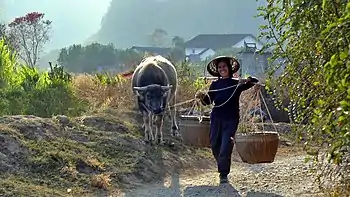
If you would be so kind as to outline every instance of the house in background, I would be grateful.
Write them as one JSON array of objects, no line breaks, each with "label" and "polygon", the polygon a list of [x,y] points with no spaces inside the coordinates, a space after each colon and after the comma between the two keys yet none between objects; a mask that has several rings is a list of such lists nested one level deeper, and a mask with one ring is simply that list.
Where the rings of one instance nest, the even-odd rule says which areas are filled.
[{"label": "house in background", "polygon": [[[187,61],[194,63],[201,63],[206,62],[211,58],[217,54],[220,50],[227,49],[231,48],[240,50],[236,57],[240,61],[241,67],[239,74],[242,76],[246,74],[251,75],[258,77],[265,77],[265,74],[268,67],[268,58],[272,55],[271,52],[267,52],[261,53],[260,51],[264,44],[259,41],[254,35],[250,34],[200,34],[189,40],[185,44],[185,57]],[[171,53],[171,48],[157,47],[148,47],[134,46],[130,48],[142,53],[146,52],[157,55],[167,56]]]},{"label": "house in background", "polygon": [[209,57],[215,55],[216,51],[227,48],[241,48],[246,47],[247,43],[251,43],[255,44],[256,49],[259,50],[263,47],[263,44],[257,40],[257,38],[251,34],[199,34],[185,43],[185,51],[186,59],[191,62],[205,61]]},{"label": "house in background", "polygon": [[215,56],[217,52],[223,49],[234,48],[240,50],[236,57],[239,61],[241,65],[241,68],[239,73],[241,76],[246,74],[255,76],[260,77],[264,77],[268,66],[268,59],[272,54],[268,52],[261,53],[260,51],[263,47],[264,44],[259,41],[256,37],[251,34],[201,34],[185,42],[185,47],[186,59],[190,62],[207,62],[211,57]]},{"label": "house in background", "polygon": [[265,52],[260,52],[257,48],[257,47],[255,43],[246,43],[245,42],[243,50],[238,53],[237,58],[239,61],[241,65],[240,74],[241,76],[246,74],[253,75],[260,78],[264,78],[266,74],[265,74],[267,70],[269,65],[268,58],[272,56],[272,53],[267,51]]}]

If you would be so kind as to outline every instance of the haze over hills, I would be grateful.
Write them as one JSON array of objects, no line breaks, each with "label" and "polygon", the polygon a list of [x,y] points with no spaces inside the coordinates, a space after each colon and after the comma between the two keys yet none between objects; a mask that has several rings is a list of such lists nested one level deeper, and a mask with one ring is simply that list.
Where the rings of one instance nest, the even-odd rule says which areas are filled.
[{"label": "haze over hills", "polygon": [[2,3],[5,8],[2,14],[4,19],[3,20],[7,22],[12,21],[14,18],[25,15],[26,13],[36,11],[45,13],[45,18],[53,21],[52,26],[52,34],[51,41],[46,46],[45,51],[61,48],[76,43],[81,43],[85,40],[100,28],[101,20],[103,16],[107,11],[110,0],[2,0]]},{"label": "haze over hills", "polygon": [[248,33],[257,34],[259,25],[262,23],[262,19],[253,18],[257,13],[257,9],[258,3],[254,0],[247,1],[237,0],[218,0],[214,1],[210,0],[137,0],[130,1],[112,0],[111,4],[107,12],[102,21],[100,30],[95,35],[90,38],[90,41],[97,41],[103,43],[113,42],[118,47],[129,47],[133,45],[151,45],[147,36],[153,32],[156,28],[160,28],[164,30],[168,33],[169,41],[174,36],[179,36],[188,39],[202,33]]},{"label": "haze over hills", "polygon": [[105,44],[112,43],[119,48],[126,48],[136,45],[146,46],[151,44],[148,36],[157,28],[164,29],[168,34],[167,39],[167,45],[171,45],[171,39],[175,36],[180,36],[186,40],[199,34],[204,33],[251,33],[254,35],[258,35],[258,28],[264,20],[253,17],[257,14],[257,6],[263,2],[257,2],[253,0],[246,1],[238,0],[152,0],[76,0],[72,1],[66,0],[53,0],[49,1],[45,0],[33,0],[29,1],[17,0],[2,0],[2,4],[4,4],[6,9],[5,20],[8,21],[32,11],[44,12],[47,19],[53,20],[53,32],[51,40],[45,49],[46,54],[41,59],[39,63],[42,66],[47,67],[47,61],[52,60],[56,60],[60,48],[75,44],[87,44],[93,42],[99,42]]}]

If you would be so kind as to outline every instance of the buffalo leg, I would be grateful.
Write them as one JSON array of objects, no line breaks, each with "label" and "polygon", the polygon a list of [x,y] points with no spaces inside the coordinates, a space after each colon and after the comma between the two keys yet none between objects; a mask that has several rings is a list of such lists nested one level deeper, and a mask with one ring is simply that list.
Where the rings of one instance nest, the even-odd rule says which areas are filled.
[{"label": "buffalo leg", "polygon": [[155,121],[156,131],[155,136],[156,134],[156,141],[158,144],[162,144],[164,143],[163,138],[162,125],[163,127],[163,117],[165,116],[161,115],[157,115],[156,117],[155,115]]},{"label": "buffalo leg", "polygon": [[[180,133],[177,131],[179,130],[176,120],[176,109],[175,107],[171,107],[170,109],[171,121],[171,131],[172,131],[171,135],[174,137],[180,137]],[[172,99],[171,98],[170,106],[174,106],[176,102],[176,96],[174,95]]]},{"label": "buffalo leg", "polygon": [[148,123],[149,127],[149,137],[152,142],[156,139],[155,138],[153,134],[153,130],[152,132],[153,128],[152,130],[153,124],[153,115],[149,114],[148,119],[149,117],[149,125]]},{"label": "buffalo leg", "polygon": [[153,137],[152,129],[151,125],[152,121],[150,114],[146,113],[148,112],[143,112],[143,118],[144,126],[145,130],[144,128],[145,136],[145,141],[148,142],[151,140],[152,142],[154,139],[154,135]]}]

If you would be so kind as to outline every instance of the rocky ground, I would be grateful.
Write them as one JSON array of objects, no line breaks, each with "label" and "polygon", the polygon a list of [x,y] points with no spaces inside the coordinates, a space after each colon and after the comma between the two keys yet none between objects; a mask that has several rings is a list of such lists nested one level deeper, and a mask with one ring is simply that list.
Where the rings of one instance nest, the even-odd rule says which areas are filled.
[{"label": "rocky ground", "polygon": [[232,165],[232,172],[229,178],[231,183],[223,185],[218,185],[218,175],[215,168],[208,170],[203,170],[200,174],[194,175],[189,172],[182,174],[175,174],[166,178],[160,182],[120,193],[118,196],[130,197],[134,197],[138,196],[142,197],[192,197],[196,196],[205,197],[219,197],[247,196],[251,197],[278,196],[324,196],[318,190],[313,178],[314,178],[310,171],[312,167],[304,162],[305,156],[300,149],[289,147],[281,147],[274,163],[265,164],[256,164],[252,165],[241,162],[238,155],[234,156],[234,161]]}]

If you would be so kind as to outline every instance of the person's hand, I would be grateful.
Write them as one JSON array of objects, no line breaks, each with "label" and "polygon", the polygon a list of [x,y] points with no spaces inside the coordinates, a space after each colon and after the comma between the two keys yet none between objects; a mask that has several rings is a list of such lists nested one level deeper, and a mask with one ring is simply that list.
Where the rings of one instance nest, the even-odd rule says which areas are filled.
[{"label": "person's hand", "polygon": [[195,96],[196,99],[200,99],[200,100],[204,99],[205,95],[206,97],[206,92],[202,91],[200,91],[196,93]]},{"label": "person's hand", "polygon": [[244,84],[248,82],[248,79],[239,79],[239,84]]},{"label": "person's hand", "polygon": [[257,78],[250,76],[246,79],[250,80],[247,82],[258,83],[259,81]]}]

